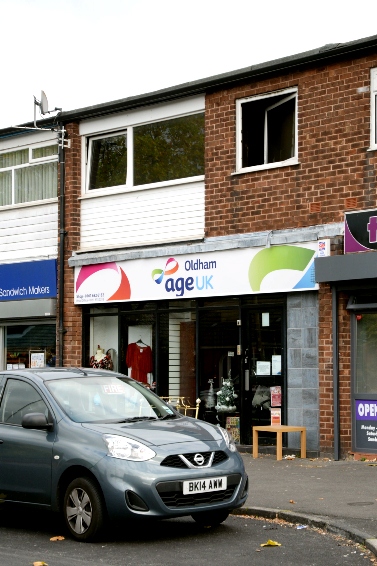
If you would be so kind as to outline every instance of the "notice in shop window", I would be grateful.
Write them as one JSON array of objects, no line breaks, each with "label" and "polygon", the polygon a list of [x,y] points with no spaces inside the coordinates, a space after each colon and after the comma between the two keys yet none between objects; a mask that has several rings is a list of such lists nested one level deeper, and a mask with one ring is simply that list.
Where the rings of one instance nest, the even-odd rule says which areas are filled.
[{"label": "notice in shop window", "polygon": [[270,387],[271,399],[271,407],[280,407],[281,405],[281,386],[272,386],[274,387]]},{"label": "notice in shop window", "polygon": [[268,361],[257,361],[256,364],[256,374],[259,375],[270,375],[271,373],[271,363]]},{"label": "notice in shop window", "polygon": [[33,368],[41,368],[45,367],[45,353],[43,352],[30,352],[30,367]]},{"label": "notice in shop window", "polygon": [[281,355],[272,355],[272,375],[281,375]]},{"label": "notice in shop window", "polygon": [[271,425],[281,425],[281,409],[279,408],[272,408],[271,411]]}]

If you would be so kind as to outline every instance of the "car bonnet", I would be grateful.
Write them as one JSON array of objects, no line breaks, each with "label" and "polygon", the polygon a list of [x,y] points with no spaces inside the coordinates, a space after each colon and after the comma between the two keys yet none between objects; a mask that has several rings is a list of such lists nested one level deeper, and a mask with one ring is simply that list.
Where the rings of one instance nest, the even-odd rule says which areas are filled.
[{"label": "car bonnet", "polygon": [[82,426],[102,434],[113,434],[132,437],[148,445],[160,446],[165,445],[185,442],[210,441],[220,441],[222,438],[220,431],[213,426],[207,423],[189,418],[179,418],[179,419],[163,421],[159,420],[153,421],[140,421],[132,423],[83,423]]}]

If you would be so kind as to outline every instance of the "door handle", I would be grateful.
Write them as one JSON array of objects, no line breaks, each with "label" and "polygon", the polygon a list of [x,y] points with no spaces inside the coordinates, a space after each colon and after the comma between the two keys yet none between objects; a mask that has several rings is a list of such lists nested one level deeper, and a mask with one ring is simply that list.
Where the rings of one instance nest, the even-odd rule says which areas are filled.
[{"label": "door handle", "polygon": [[4,443],[2,442],[4,441],[0,439],[0,444]]},{"label": "door handle", "polygon": [[247,368],[245,371],[245,378],[244,387],[245,391],[249,391],[249,371]]}]

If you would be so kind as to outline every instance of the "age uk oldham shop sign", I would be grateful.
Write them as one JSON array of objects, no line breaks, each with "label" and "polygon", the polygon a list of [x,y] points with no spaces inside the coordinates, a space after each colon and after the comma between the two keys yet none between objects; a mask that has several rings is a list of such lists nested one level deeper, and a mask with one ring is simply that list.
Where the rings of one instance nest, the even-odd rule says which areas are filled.
[{"label": "age uk oldham shop sign", "polygon": [[296,245],[278,245],[267,248],[247,248],[223,251],[132,260],[88,265],[75,268],[75,304],[87,304],[129,301],[160,300],[170,300],[182,298],[189,298],[297,291],[318,289],[314,274],[314,258],[320,255],[328,255],[329,241],[324,240]]}]

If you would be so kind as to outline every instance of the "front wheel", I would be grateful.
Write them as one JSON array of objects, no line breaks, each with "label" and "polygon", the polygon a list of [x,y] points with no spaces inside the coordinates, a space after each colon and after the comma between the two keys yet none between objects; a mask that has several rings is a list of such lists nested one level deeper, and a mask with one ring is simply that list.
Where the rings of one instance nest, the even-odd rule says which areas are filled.
[{"label": "front wheel", "polygon": [[64,498],[64,518],[68,529],[72,537],[79,541],[88,541],[94,538],[98,534],[102,527],[104,522],[104,505],[100,491],[94,482],[88,478],[77,478],[68,485]]},{"label": "front wheel", "polygon": [[213,527],[217,526],[223,522],[228,518],[229,514],[229,510],[219,510],[215,511],[209,511],[196,513],[191,515],[194,520],[199,524],[203,526],[208,526]]}]

